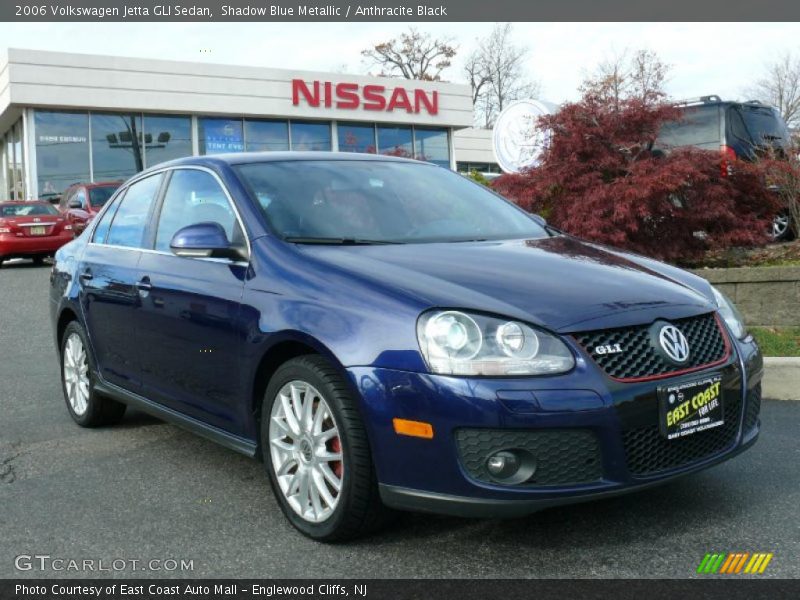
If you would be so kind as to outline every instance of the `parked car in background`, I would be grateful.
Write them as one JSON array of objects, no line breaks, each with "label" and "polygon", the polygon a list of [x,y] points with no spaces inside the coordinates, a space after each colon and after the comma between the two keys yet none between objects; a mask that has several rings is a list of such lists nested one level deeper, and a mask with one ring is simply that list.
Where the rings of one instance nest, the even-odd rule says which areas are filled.
[{"label": "parked car in background", "polygon": [[[660,262],[565,236],[488,189],[444,168],[405,159],[344,153],[269,152],[186,158],[153,167],[128,180],[82,236],[57,252],[50,288],[51,319],[60,359],[66,409],[77,424],[88,427],[117,422],[130,404],[263,461],[279,505],[294,527],[316,540],[340,540],[363,534],[386,522],[391,508],[487,517],[516,516],[553,506],[638,490],[710,467],[748,449],[758,438],[763,366],[760,351],[731,303],[702,278]],[[677,523],[684,509],[674,506]]]},{"label": "parked car in background", "polygon": [[0,203],[0,264],[10,258],[28,258],[37,263],[42,263],[45,258],[52,255],[62,246],[74,238],[72,227],[66,220],[51,204],[41,201],[9,201]]},{"label": "parked car in background", "polygon": [[[679,106],[683,112],[683,120],[668,123],[661,129],[655,148],[667,149],[691,146],[709,150],[720,150],[723,173],[727,172],[731,161],[737,159],[752,161],[767,154],[786,157],[792,145],[790,132],[778,109],[756,101],[740,102],[722,100],[719,96],[712,95],[682,102]],[[777,240],[789,239],[797,234],[791,229],[791,220],[787,211],[778,215],[774,220],[771,232],[772,237]]]},{"label": "parked car in background", "polygon": [[63,194],[58,203],[59,210],[67,219],[72,226],[75,236],[79,235],[119,187],[122,182],[78,183],[71,185]]}]

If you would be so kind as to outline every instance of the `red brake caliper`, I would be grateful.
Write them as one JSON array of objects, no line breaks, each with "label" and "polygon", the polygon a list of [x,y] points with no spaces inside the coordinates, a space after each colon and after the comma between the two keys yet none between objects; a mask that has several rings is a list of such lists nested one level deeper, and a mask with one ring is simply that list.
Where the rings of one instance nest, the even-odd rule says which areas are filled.
[{"label": "red brake caliper", "polygon": [[[333,453],[341,453],[341,444],[340,439],[338,436],[330,440],[330,451]],[[333,470],[337,477],[342,478],[343,466],[341,461],[336,461],[331,463]]]}]

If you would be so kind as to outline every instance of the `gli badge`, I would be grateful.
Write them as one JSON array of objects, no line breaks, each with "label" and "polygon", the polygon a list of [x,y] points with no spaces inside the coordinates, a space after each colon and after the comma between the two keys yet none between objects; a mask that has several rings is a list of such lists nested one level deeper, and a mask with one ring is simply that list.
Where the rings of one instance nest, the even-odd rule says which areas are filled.
[{"label": "gli badge", "polygon": [[616,343],[617,344],[599,345],[594,348],[594,353],[598,355],[604,355],[615,354],[623,352],[621,345],[622,344]]}]

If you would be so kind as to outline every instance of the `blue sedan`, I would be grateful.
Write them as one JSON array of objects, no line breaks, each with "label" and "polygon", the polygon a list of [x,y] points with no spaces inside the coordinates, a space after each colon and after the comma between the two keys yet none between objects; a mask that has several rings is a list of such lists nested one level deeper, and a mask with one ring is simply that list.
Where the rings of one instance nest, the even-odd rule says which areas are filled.
[{"label": "blue sedan", "polygon": [[642,489],[719,463],[750,447],[758,436],[763,358],[732,303],[700,277],[656,261],[569,237],[484,188],[445,168],[400,158],[328,153],[265,153],[185,158],[151,168],[126,181],[82,235],[58,251],[51,279],[51,310],[67,409],[79,426],[91,427],[118,422],[129,405],[263,461],[276,498],[289,521],[306,536],[326,541],[354,538],[384,525],[398,509],[483,517],[516,517],[548,507]]}]

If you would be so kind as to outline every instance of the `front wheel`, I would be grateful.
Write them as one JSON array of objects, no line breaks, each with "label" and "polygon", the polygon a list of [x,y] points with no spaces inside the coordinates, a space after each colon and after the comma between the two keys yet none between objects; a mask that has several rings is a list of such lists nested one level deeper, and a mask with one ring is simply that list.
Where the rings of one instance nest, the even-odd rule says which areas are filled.
[{"label": "front wheel", "polygon": [[72,321],[67,326],[63,335],[61,346],[61,370],[63,391],[68,410],[73,420],[82,427],[94,427],[114,424],[122,418],[126,409],[126,405],[100,395],[94,388],[93,362],[88,351],[87,337],[83,328],[77,321]]},{"label": "front wheel", "polygon": [[268,385],[262,407],[261,430],[261,445],[265,464],[274,493],[284,513],[295,528],[313,539],[330,542],[354,538],[375,530],[386,522],[392,514],[380,501],[368,439],[355,402],[344,380],[326,359],[318,356],[304,356],[288,361],[278,369]]}]

